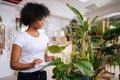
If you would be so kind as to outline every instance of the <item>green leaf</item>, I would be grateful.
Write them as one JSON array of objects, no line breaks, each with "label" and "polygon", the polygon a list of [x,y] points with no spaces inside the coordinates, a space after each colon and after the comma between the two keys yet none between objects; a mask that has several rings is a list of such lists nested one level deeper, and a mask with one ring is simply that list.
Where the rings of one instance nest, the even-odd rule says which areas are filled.
[{"label": "green leaf", "polygon": [[83,17],[81,13],[76,9],[70,5],[68,4],[66,4],[73,12],[83,20]]},{"label": "green leaf", "polygon": [[82,56],[81,57],[81,59],[85,59],[88,60],[88,56],[87,58],[86,54],[82,53],[78,55]]},{"label": "green leaf", "polygon": [[83,26],[84,25],[84,21],[82,20],[80,16],[76,17],[78,18],[80,26]]},{"label": "green leaf", "polygon": [[73,58],[79,53],[74,52],[73,51],[70,55],[71,58]]},{"label": "green leaf", "polygon": [[86,76],[94,76],[95,75],[92,64],[88,61],[86,60],[73,60],[73,64],[75,68],[78,68],[81,73]]},{"label": "green leaf", "polygon": [[60,72],[56,66],[53,70],[53,73],[56,74]]},{"label": "green leaf", "polygon": [[61,61],[61,58],[57,58],[57,59],[49,63],[43,67],[41,67],[43,68],[39,70],[42,70],[47,67],[52,65],[56,66],[61,64],[65,64]]},{"label": "green leaf", "polygon": [[120,66],[120,54],[115,54],[114,58],[113,56],[113,60],[110,64],[112,65],[115,64]]},{"label": "green leaf", "polygon": [[63,51],[68,45],[64,46],[59,46]]},{"label": "green leaf", "polygon": [[53,46],[48,46],[49,53],[50,52],[54,54],[55,53],[61,53],[62,51],[63,50],[67,47],[65,46],[52,45]]},{"label": "green leaf", "polygon": [[81,77],[75,77],[70,80],[83,80],[79,78]]},{"label": "green leaf", "polygon": [[116,19],[112,19],[114,20],[110,20],[109,24],[114,26],[115,27],[120,27],[120,21]]},{"label": "green leaf", "polygon": [[94,63],[95,59],[94,61],[94,55],[93,51],[92,46],[93,45],[89,44],[89,48],[90,60],[91,63]]},{"label": "green leaf", "polygon": [[54,79],[58,80],[61,80],[64,74],[63,72],[60,72],[56,74],[56,78]]},{"label": "green leaf", "polygon": [[63,76],[63,80],[71,80],[65,76]]},{"label": "green leaf", "polygon": [[84,24],[84,31],[88,31],[88,21],[85,21]]},{"label": "green leaf", "polygon": [[94,24],[95,20],[99,17],[97,16],[92,20],[91,24]]},{"label": "green leaf", "polygon": [[108,30],[104,32],[102,36],[104,40],[111,40],[119,36],[120,36],[120,27],[116,27],[118,28]]},{"label": "green leaf", "polygon": [[120,44],[114,44],[108,47],[104,47],[102,50],[103,53],[107,55],[114,55],[116,53],[112,50],[119,49],[120,48]]},{"label": "green leaf", "polygon": [[2,17],[0,15],[0,22],[2,22]]},{"label": "green leaf", "polygon": [[52,65],[56,66],[64,63],[61,61],[61,58],[57,58],[57,59],[51,62],[50,65]]},{"label": "green leaf", "polygon": [[64,75],[64,71],[59,71],[59,70],[56,66],[53,70],[54,75],[51,77],[56,80],[61,80]]},{"label": "green leaf", "polygon": [[76,72],[72,72],[68,75],[66,76],[71,80],[81,80],[80,74],[77,74]]},{"label": "green leaf", "polygon": [[68,66],[69,65],[64,64],[60,64],[58,65],[57,66],[58,70],[61,71],[65,72],[67,70]]}]

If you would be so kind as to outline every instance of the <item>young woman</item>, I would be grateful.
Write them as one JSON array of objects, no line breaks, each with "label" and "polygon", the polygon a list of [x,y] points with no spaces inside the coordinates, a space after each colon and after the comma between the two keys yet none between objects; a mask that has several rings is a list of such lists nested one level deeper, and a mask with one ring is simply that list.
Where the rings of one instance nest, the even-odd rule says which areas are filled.
[{"label": "young woman", "polygon": [[18,79],[16,80],[47,80],[46,73],[46,71],[40,71],[41,67],[34,67],[38,64],[41,64],[47,61],[51,61],[55,59],[55,57],[53,56],[48,56],[47,51],[47,44],[49,41],[48,37],[43,33],[41,33],[37,30],[40,29],[41,29],[45,22],[45,19],[50,13],[49,9],[44,5],[43,4],[31,3],[27,3],[22,9],[20,13],[21,19],[21,23],[29,27],[28,28],[25,32],[23,32],[14,39],[12,50],[11,56],[11,60],[10,65],[12,69],[20,71],[18,73]]}]

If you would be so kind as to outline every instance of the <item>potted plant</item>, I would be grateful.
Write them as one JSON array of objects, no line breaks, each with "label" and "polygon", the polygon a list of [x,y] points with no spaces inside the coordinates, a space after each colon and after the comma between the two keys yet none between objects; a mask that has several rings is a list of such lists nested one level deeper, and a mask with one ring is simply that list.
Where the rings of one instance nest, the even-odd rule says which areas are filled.
[{"label": "potted plant", "polygon": [[[81,14],[78,10],[71,6],[67,4],[68,7],[75,13],[77,17],[77,21],[78,21],[74,27],[74,31],[73,31],[68,34],[67,34],[73,42],[74,49],[72,53],[70,54],[71,58],[69,62],[66,63],[59,58],[49,64],[48,65],[48,66],[53,65],[56,67],[53,70],[53,74],[52,78],[56,80],[91,80],[99,80],[104,75],[101,75],[104,70],[105,73],[105,69],[106,65],[114,64],[118,64],[120,67],[120,54],[113,50],[116,50],[118,48],[120,48],[120,44],[112,44],[111,46],[107,47],[106,45],[108,41],[112,40],[117,37],[120,36],[120,27],[113,29],[105,31],[100,38],[100,44],[98,45],[100,48],[96,50],[96,53],[93,49],[93,45],[91,45],[95,42],[92,42],[92,41],[88,34],[88,27],[93,24],[95,20],[97,17],[94,18],[91,23],[88,23],[88,19],[86,20],[84,20],[83,16]],[[61,51],[68,45],[64,46],[52,45],[53,46],[49,46],[48,49],[51,53],[61,53]]]},{"label": "potted plant", "polygon": [[95,36],[101,36],[102,32],[102,20],[98,20],[100,21],[95,21],[93,25],[91,27],[91,31],[95,32]]},{"label": "potted plant", "polygon": [[[59,58],[54,61],[48,65],[53,65],[56,67],[53,70],[53,74],[55,74],[51,77],[53,77],[53,79],[59,80],[63,79],[61,80],[87,80],[89,76],[90,77],[91,77],[95,75],[93,68],[93,66],[88,55],[88,53],[91,53],[90,57],[93,57],[90,49],[86,49],[91,47],[90,43],[89,45],[89,40],[87,32],[88,32],[88,26],[89,28],[88,20],[84,20],[83,16],[81,14],[78,10],[71,6],[67,4],[68,7],[75,13],[77,17],[77,22],[74,18],[72,21],[72,24],[74,19],[74,24],[75,25],[71,24],[72,25],[70,33],[67,34],[73,42],[74,48],[74,49],[70,56],[71,56],[71,58],[69,62],[68,63],[64,63],[64,61],[63,61]],[[59,53],[67,46],[63,46],[51,45],[53,46],[49,46],[48,49],[51,53]],[[95,19],[91,22],[92,23],[93,23]]]},{"label": "potted plant", "polygon": [[120,21],[118,19],[112,18],[114,19],[110,19],[109,24],[114,26],[115,27],[120,27]]}]

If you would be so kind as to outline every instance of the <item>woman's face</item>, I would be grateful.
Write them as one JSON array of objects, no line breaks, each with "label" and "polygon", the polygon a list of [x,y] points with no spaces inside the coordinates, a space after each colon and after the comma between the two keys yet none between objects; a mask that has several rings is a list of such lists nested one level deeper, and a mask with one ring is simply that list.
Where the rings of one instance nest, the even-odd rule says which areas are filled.
[{"label": "woman's face", "polygon": [[40,19],[42,20],[37,20],[34,22],[33,22],[31,26],[34,28],[39,29],[40,29],[44,26],[45,20],[45,18]]}]

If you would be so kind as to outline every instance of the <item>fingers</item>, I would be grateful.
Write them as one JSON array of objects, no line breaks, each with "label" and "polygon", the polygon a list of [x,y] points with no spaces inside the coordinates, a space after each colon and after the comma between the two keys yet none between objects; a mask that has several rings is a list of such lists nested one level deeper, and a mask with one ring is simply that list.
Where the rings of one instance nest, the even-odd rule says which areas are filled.
[{"label": "fingers", "polygon": [[52,60],[54,60],[58,58],[57,56],[51,56]]},{"label": "fingers", "polygon": [[58,58],[59,57],[53,56],[49,56],[46,58],[46,62],[50,62]]},{"label": "fingers", "polygon": [[34,67],[38,64],[39,64],[43,62],[43,60],[39,59],[35,59],[32,63],[33,68]]},{"label": "fingers", "polygon": [[55,56],[50,56],[49,59],[50,62],[58,58]]},{"label": "fingers", "polygon": [[35,59],[34,62],[35,64],[39,64],[43,62],[43,60],[39,59]]}]

